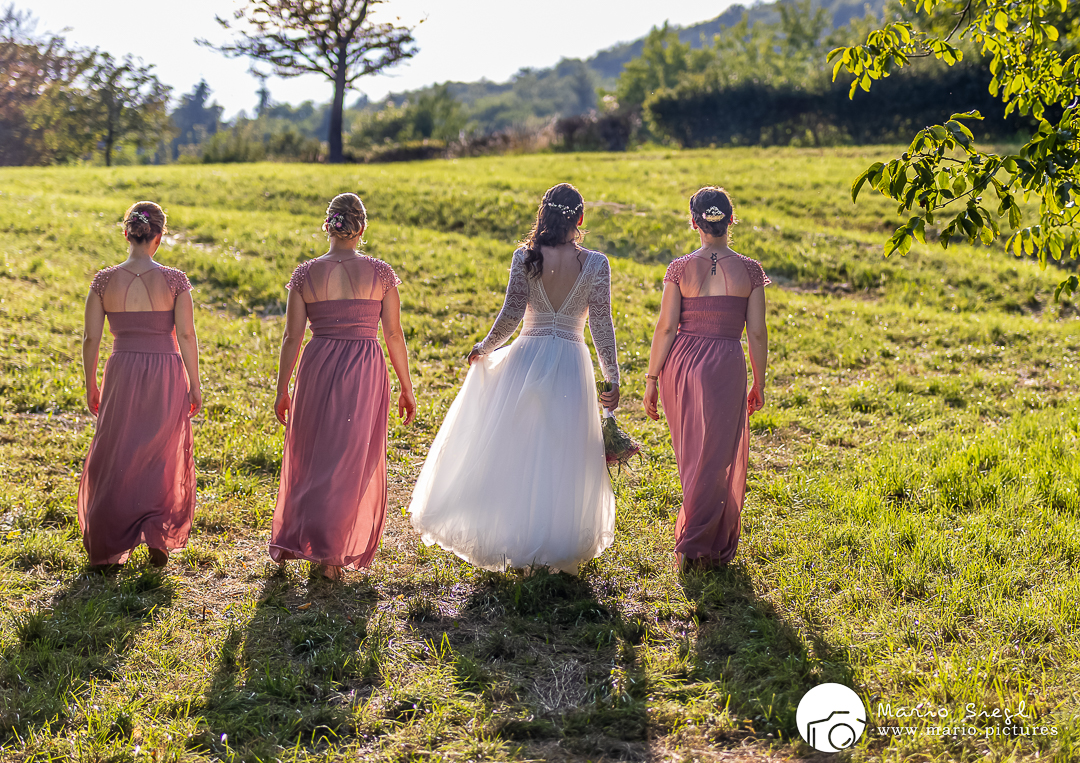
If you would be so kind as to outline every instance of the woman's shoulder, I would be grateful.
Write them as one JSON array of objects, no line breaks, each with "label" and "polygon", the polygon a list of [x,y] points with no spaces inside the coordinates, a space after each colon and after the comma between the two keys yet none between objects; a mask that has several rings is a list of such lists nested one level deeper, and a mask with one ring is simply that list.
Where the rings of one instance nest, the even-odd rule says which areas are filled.
[{"label": "woman's shoulder", "polygon": [[753,287],[755,288],[767,285],[773,282],[767,275],[759,261],[736,252],[733,252],[734,256],[740,260],[746,268],[750,278]]},{"label": "woman's shoulder", "polygon": [[679,284],[682,278],[684,272],[688,264],[693,261],[694,253],[690,253],[681,257],[674,259],[667,267],[663,281]]},{"label": "woman's shoulder", "polygon": [[289,280],[286,285],[286,289],[295,290],[302,294],[303,286],[307,272],[314,263],[318,261],[318,257],[299,263],[294,269]]},{"label": "woman's shoulder", "polygon": [[160,270],[166,281],[174,297],[185,291],[190,291],[192,287],[186,273],[180,269],[159,265]]},{"label": "woman's shoulder", "polygon": [[114,265],[99,270],[91,280],[90,289],[100,297],[103,297],[104,292],[110,278],[120,266]]},{"label": "woman's shoulder", "polygon": [[374,268],[382,283],[384,296],[391,289],[403,283],[390,264],[383,260],[367,255],[363,255]]}]

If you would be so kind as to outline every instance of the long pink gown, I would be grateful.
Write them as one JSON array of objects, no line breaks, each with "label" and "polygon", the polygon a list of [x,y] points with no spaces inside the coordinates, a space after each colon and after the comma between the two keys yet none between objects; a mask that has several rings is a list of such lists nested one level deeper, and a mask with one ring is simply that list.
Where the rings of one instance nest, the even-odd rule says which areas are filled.
[{"label": "long pink gown", "polygon": [[[296,267],[288,286],[304,298],[313,336],[303,350],[298,368],[285,438],[282,468],[268,554],[277,562],[299,558],[327,565],[361,568],[370,565],[381,539],[387,504],[386,457],[390,385],[386,362],[377,336],[383,296],[401,282],[387,263],[368,257],[342,262],[311,260]],[[358,298],[324,300],[332,270],[344,266]]]},{"label": "long pink gown", "polygon": [[[111,354],[105,365],[96,430],[83,469],[78,492],[78,520],[91,565],[124,563],[133,549],[144,542],[151,548],[176,549],[186,546],[196,503],[196,480],[187,375],[176,343],[173,306],[177,295],[192,288],[184,272],[161,266],[138,276],[122,267],[118,265],[98,272],[90,288],[101,298],[114,340]],[[148,291],[153,311],[124,311],[130,288],[137,280]]]},{"label": "long pink gown", "polygon": [[[728,564],[736,554],[741,528],[741,512],[744,500],[749,446],[746,361],[740,341],[746,321],[748,296],[688,296],[683,292],[678,333],[661,373],[659,392],[671,434],[683,492],[683,504],[675,527],[676,551],[691,559],[708,559]],[[752,289],[771,283],[758,262],[735,254],[747,270]],[[683,273],[693,254],[672,261],[663,280],[680,285]]]}]

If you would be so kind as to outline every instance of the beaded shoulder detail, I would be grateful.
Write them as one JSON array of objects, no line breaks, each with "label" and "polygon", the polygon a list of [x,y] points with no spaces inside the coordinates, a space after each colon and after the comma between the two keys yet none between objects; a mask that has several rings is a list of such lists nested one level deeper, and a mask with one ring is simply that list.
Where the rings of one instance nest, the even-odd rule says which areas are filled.
[{"label": "beaded shoulder detail", "polygon": [[94,293],[98,295],[99,299],[103,299],[105,291],[109,281],[117,266],[112,266],[104,269],[97,272],[91,282],[90,288]]},{"label": "beaded shoulder detail", "polygon": [[670,263],[665,273],[663,281],[673,283],[678,285],[681,281],[683,273],[687,265],[692,258],[694,254],[689,254],[674,260]]},{"label": "beaded shoulder detail", "polygon": [[754,259],[739,254],[734,255],[739,258],[746,268],[753,288],[755,289],[772,283],[771,279],[765,273],[760,263]]},{"label": "beaded shoulder detail", "polygon": [[401,279],[397,276],[391,265],[381,260],[369,257],[370,262],[374,267],[382,283],[384,295],[391,289],[402,283]]},{"label": "beaded shoulder detail", "polygon": [[306,279],[308,271],[314,260],[310,260],[298,265],[294,270],[289,280],[286,285],[287,289],[293,290],[302,295],[303,291],[303,285]]},{"label": "beaded shoulder detail", "polygon": [[192,290],[192,286],[186,274],[181,270],[169,267],[161,266],[162,273],[172,293],[174,298],[183,292]]}]

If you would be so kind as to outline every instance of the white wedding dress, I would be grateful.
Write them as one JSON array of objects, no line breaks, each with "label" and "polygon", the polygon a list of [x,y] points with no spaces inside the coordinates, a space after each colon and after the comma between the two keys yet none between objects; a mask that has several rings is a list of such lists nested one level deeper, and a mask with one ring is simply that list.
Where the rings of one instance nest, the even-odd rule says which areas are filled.
[{"label": "white wedding dress", "polygon": [[[618,383],[619,373],[610,299],[610,266],[605,255],[587,250],[578,279],[558,310],[552,308],[540,279],[526,277],[524,248],[514,252],[504,305],[487,337],[475,347],[482,355],[469,372],[434,441],[413,492],[410,508],[412,524],[427,545],[436,543],[478,567],[491,570],[539,565],[576,574],[579,564],[601,554],[614,540],[615,501],[606,466],[593,368],[583,332],[587,317],[605,380]],[[497,349],[511,336],[523,317],[525,322],[519,337],[507,348]]]}]

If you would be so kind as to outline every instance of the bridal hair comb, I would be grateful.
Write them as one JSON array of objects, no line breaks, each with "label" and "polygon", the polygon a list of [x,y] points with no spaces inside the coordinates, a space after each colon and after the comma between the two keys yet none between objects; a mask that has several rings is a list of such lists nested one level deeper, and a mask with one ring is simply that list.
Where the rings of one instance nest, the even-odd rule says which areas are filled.
[{"label": "bridal hair comb", "polygon": [[566,217],[570,218],[579,214],[582,209],[582,204],[580,203],[573,207],[565,205],[550,202],[546,202],[544,206],[551,208],[560,210]]},{"label": "bridal hair comb", "polygon": [[131,213],[129,220],[138,222],[146,224],[150,224],[150,220],[147,215],[140,211],[135,211]]},{"label": "bridal hair comb", "polygon": [[326,221],[328,226],[340,231],[344,227],[345,221],[345,216],[341,213],[335,213],[328,216]]},{"label": "bridal hair comb", "polygon": [[711,206],[702,213],[702,217],[707,221],[711,223],[716,223],[721,222],[726,219],[726,215],[716,206]]}]

